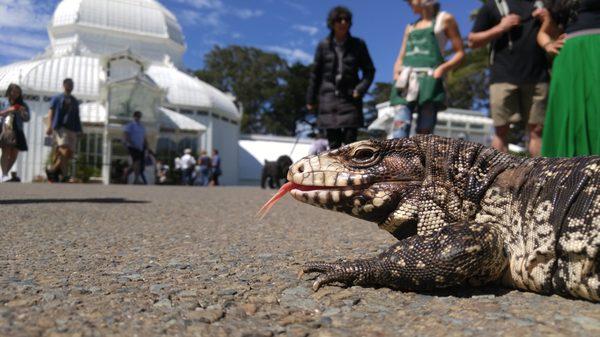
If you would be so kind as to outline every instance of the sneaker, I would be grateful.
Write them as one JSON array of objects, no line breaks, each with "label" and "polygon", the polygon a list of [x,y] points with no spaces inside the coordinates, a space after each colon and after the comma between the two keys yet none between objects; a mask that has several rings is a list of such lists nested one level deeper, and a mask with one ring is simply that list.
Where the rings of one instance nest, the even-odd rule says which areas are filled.
[{"label": "sneaker", "polygon": [[4,174],[1,178],[1,181],[2,183],[10,181],[12,178],[9,176],[5,176]]}]

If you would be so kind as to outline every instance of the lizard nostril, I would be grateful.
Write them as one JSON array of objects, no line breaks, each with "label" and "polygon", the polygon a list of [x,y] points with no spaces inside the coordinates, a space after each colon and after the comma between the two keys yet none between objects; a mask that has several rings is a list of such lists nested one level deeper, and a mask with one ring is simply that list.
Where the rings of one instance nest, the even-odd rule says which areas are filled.
[{"label": "lizard nostril", "polygon": [[298,170],[299,173],[303,173],[305,168],[304,169],[304,164],[300,164],[302,165],[299,165]]}]

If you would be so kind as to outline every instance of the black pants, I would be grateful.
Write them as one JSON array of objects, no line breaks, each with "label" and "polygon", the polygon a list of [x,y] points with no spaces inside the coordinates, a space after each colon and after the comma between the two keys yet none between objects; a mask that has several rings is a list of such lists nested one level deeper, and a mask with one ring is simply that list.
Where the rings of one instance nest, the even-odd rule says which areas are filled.
[{"label": "black pants", "polygon": [[[127,172],[125,179],[125,183],[127,183],[128,177],[133,171],[136,179],[138,174],[141,178],[144,185],[148,184],[144,172],[145,166],[145,151],[137,149],[132,147],[128,147],[129,153],[132,160],[132,166]],[[137,184],[137,180],[134,180],[133,184]]]},{"label": "black pants", "polygon": [[358,133],[357,128],[342,128],[338,129],[327,129],[327,137],[329,144],[330,149],[337,149],[343,145],[347,145],[352,143],[356,141]]}]

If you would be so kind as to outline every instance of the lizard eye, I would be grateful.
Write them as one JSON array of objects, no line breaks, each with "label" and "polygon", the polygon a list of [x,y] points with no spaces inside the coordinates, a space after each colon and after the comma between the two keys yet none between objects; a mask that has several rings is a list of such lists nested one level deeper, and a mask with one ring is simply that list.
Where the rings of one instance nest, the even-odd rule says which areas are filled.
[{"label": "lizard eye", "polygon": [[377,156],[377,152],[375,149],[362,147],[358,149],[353,153],[352,158],[353,161],[358,164],[367,164],[373,161]]}]

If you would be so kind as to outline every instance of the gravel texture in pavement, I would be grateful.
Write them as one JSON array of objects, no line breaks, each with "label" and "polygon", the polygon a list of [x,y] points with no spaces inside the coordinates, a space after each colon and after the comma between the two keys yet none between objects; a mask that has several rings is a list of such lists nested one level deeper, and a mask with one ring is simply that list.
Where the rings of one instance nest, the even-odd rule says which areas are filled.
[{"label": "gravel texture in pavement", "polygon": [[489,336],[600,336],[600,304],[491,287],[480,289],[460,289],[441,293],[423,294],[370,288],[326,286],[317,292],[311,290],[313,274],[297,277],[303,263],[316,260],[332,261],[372,256],[394,243],[395,239],[372,224],[302,204],[285,197],[264,220],[257,221],[253,215],[274,192],[251,188],[138,187],[84,185],[2,184],[0,188],[0,336],[240,336]]}]

